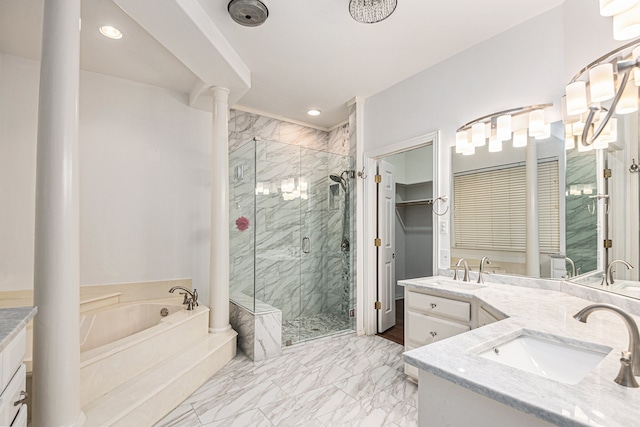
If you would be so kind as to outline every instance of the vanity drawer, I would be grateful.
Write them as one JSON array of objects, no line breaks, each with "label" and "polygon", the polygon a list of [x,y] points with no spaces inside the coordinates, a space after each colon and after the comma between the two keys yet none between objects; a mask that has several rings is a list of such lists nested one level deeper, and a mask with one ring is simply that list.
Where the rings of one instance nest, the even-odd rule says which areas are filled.
[{"label": "vanity drawer", "polygon": [[26,368],[24,364],[22,364],[0,396],[0,426],[9,426],[12,422],[23,405],[14,405],[14,403],[22,399],[21,392],[26,391]]},{"label": "vanity drawer", "polygon": [[471,305],[467,302],[459,301],[410,291],[408,294],[408,310],[418,310],[430,314],[432,313],[468,322],[471,317]]},{"label": "vanity drawer", "polygon": [[13,340],[7,346],[0,357],[0,369],[2,373],[0,376],[0,391],[4,389],[13,376],[15,372],[23,361],[26,350],[26,328],[23,328]]},{"label": "vanity drawer", "polygon": [[407,342],[409,341],[415,346],[420,346],[432,343],[470,330],[470,326],[452,322],[430,316],[412,312],[407,312],[407,326],[405,330]]}]

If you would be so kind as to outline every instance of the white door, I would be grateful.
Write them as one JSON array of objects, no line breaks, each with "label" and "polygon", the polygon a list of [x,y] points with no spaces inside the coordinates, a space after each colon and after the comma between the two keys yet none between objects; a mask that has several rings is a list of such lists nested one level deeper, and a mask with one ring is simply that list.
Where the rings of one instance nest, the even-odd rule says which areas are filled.
[{"label": "white door", "polygon": [[395,201],[396,185],[394,177],[395,173],[395,166],[381,159],[378,163],[378,173],[381,177],[381,181],[378,185],[378,215],[377,220],[378,238],[382,241],[378,249],[378,294],[381,307],[378,311],[378,333],[383,332],[395,325],[396,312],[395,305]]}]

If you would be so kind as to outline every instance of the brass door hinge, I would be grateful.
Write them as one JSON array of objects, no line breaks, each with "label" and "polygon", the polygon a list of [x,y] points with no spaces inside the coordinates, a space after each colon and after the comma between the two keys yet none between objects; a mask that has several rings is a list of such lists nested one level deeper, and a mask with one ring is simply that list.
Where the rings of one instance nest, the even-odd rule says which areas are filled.
[{"label": "brass door hinge", "polygon": [[612,174],[612,173],[611,169],[604,169],[603,171],[603,175],[604,179],[606,179],[611,178]]},{"label": "brass door hinge", "polygon": [[381,183],[382,179],[382,176],[380,175],[375,175],[375,183]]},{"label": "brass door hinge", "polygon": [[374,240],[374,246],[379,247],[381,246],[381,239],[377,238],[375,239]]},{"label": "brass door hinge", "polygon": [[604,248],[612,248],[612,240],[610,239],[605,239],[603,243]]},{"label": "brass door hinge", "polygon": [[374,305],[375,306],[375,310],[380,310],[382,309],[382,305],[380,301],[376,301]]}]

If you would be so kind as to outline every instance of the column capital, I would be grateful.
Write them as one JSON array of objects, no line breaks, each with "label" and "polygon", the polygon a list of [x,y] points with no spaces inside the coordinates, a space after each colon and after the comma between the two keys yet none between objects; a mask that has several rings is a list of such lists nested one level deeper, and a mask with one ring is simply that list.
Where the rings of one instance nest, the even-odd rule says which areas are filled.
[{"label": "column capital", "polygon": [[210,92],[215,102],[216,101],[227,101],[230,93],[230,90],[227,88],[219,86],[213,86],[209,88],[209,92]]}]

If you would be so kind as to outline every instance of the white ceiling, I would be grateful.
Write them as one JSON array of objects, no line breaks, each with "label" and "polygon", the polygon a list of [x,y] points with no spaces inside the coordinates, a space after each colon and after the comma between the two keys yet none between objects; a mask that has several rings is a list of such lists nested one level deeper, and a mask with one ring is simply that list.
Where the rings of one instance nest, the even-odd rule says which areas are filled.
[{"label": "white ceiling", "polygon": [[[251,86],[237,102],[239,107],[305,122],[320,127],[329,128],[347,119],[346,103],[355,96],[368,97],[393,85],[451,56],[535,16],[561,4],[564,0],[400,0],[392,17],[378,24],[359,24],[349,16],[347,0],[262,0],[269,9],[269,18],[262,26],[253,28],[241,26],[232,21],[227,12],[227,0],[196,0],[251,72]],[[202,81],[161,44],[110,0],[82,0],[81,69],[156,85],[190,94]],[[40,57],[40,47],[43,0],[0,0],[0,49],[2,53],[36,59]],[[126,37],[118,41],[109,40],[98,34],[97,27],[105,24],[114,25],[122,30]],[[307,117],[306,112],[311,107],[320,109],[324,114],[316,118]]]}]

